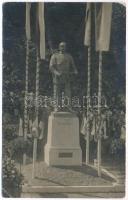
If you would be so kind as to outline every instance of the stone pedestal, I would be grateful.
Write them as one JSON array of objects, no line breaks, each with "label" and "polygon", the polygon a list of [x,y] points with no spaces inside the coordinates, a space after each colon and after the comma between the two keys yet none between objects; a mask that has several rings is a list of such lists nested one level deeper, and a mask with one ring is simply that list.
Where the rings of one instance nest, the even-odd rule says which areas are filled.
[{"label": "stone pedestal", "polygon": [[45,162],[50,166],[78,166],[82,165],[82,154],[80,146],[79,137],[79,123],[78,119],[74,114],[67,112],[54,112],[49,116],[48,127],[48,132],[47,143],[45,147]]}]

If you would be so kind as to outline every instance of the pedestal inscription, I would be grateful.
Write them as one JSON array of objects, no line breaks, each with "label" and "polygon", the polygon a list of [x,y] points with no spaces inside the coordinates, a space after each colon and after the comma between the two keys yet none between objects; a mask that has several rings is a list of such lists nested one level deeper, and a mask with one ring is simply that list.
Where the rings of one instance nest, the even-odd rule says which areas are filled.
[{"label": "pedestal inscription", "polygon": [[82,163],[82,155],[80,146],[79,141],[79,123],[78,118],[74,115],[70,113],[66,112],[61,112],[57,113],[52,113],[50,117],[49,116],[48,129],[48,134],[47,143],[45,147],[45,162],[49,165],[81,165]]}]

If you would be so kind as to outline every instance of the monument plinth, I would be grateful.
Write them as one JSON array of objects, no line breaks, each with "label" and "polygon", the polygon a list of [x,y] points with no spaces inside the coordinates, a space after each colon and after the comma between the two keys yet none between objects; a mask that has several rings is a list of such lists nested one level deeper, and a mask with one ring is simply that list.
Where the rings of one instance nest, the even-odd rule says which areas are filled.
[{"label": "monument plinth", "polygon": [[82,154],[80,146],[79,137],[79,121],[76,115],[73,114],[68,112],[54,112],[49,116],[48,127],[48,132],[47,143],[45,147],[45,162],[50,166],[78,166],[82,165]]}]

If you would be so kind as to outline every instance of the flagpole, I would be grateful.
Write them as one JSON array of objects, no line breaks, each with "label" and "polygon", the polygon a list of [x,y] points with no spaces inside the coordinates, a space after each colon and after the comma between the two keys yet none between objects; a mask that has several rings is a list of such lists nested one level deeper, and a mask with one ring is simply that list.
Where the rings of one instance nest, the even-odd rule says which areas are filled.
[{"label": "flagpole", "polygon": [[[35,96],[36,101],[35,104],[35,118],[36,116],[35,120],[36,132],[36,136],[34,136],[33,147],[33,165],[32,174],[32,178],[35,178],[36,161],[37,159],[37,145],[38,129],[38,117],[39,111],[38,104],[39,88],[39,68],[40,64],[38,44],[38,39],[35,41],[37,42],[36,47],[36,84],[35,88],[36,86],[35,91],[36,89]],[[37,12],[36,15],[36,38],[38,38],[39,26],[38,28],[39,23],[38,25],[39,21],[39,3],[37,3],[36,12]]]},{"label": "flagpole", "polygon": [[[31,37],[30,30],[30,17],[31,3],[28,3],[27,1],[26,6],[26,26],[25,24],[26,28],[26,62],[25,77],[25,90],[24,105],[24,141],[28,140],[27,139],[28,123],[28,103],[27,99],[28,93],[28,76],[29,62],[30,46],[30,41]],[[24,153],[23,156],[23,165],[27,164],[26,163],[26,153]]]},{"label": "flagpole", "polygon": [[[40,63],[40,59],[45,59],[45,30],[44,13],[44,2],[38,2],[37,5],[37,10],[36,21],[37,19],[36,28],[36,36],[37,40],[36,53],[36,85],[36,95],[35,93],[36,99],[36,105],[35,109],[36,119],[35,118],[36,124],[36,134],[34,138],[33,145],[33,167],[32,176],[34,179],[35,175],[36,164],[37,156],[37,141],[39,134],[39,126],[38,128],[39,121],[38,117],[39,113],[39,104],[38,100],[39,94],[39,81]],[[40,44],[38,48],[38,45],[38,38],[39,36]],[[40,37],[39,35],[40,32]]]},{"label": "flagpole", "polygon": [[89,155],[90,141],[89,125],[89,113],[90,99],[90,79],[91,65],[91,46],[89,46],[88,49],[88,76],[87,91],[87,131],[86,146],[86,164],[89,164]]},{"label": "flagpole", "polygon": [[[112,12],[112,3],[102,3],[100,7],[100,9],[98,9],[98,6],[95,2],[95,31],[96,51],[99,51],[99,75],[98,92],[98,126],[100,126],[101,114],[101,104],[102,86],[102,53],[103,51],[107,51],[109,50],[110,40],[111,30]],[[98,127],[99,131],[98,136],[97,150],[98,172],[98,176],[101,176],[101,139],[101,132],[100,127]],[[106,25],[107,23],[107,27]]]},{"label": "flagpole", "polygon": [[[100,119],[101,113],[101,103],[102,87],[102,51],[99,51],[99,76],[98,91],[98,120],[102,120]],[[98,175],[100,178],[101,174],[101,134],[99,131],[98,136],[98,138],[97,151],[98,168]],[[99,129],[100,131],[100,126]]]},{"label": "flagpole", "polygon": [[[29,61],[29,41],[27,38],[26,45],[26,73],[25,77],[26,75],[25,82],[25,91],[24,106],[24,141],[28,140],[27,139],[27,135],[28,123],[28,104],[27,100],[28,90],[28,75]],[[23,156],[23,165],[27,164],[26,163],[26,153],[24,153]]]},{"label": "flagpole", "polygon": [[36,99],[35,111],[36,117],[36,132],[37,130],[35,137],[34,135],[33,148],[33,167],[32,174],[32,178],[35,178],[36,162],[37,158],[37,139],[39,134],[38,133],[38,126],[39,122],[37,121],[39,121],[38,117],[39,113],[38,103],[39,89],[39,75],[40,67],[39,69],[40,65],[40,61],[39,56],[38,48],[37,46],[36,53],[36,60],[37,58],[36,63],[36,95],[35,93]]},{"label": "flagpole", "polygon": [[18,136],[21,137],[23,136],[23,122],[22,118],[20,118],[19,125],[19,129]]},{"label": "flagpole", "polygon": [[39,88],[39,78],[40,66],[40,62],[38,48],[36,51],[36,60],[37,58],[36,63],[36,116],[38,120],[38,111],[39,113],[38,104]]},{"label": "flagpole", "polygon": [[88,72],[87,77],[88,75],[87,86],[87,131],[86,146],[86,163],[88,166],[89,162],[89,153],[90,143],[90,139],[89,124],[89,115],[90,99],[90,88],[91,84],[89,83],[91,83],[90,79],[91,71],[91,7],[90,10],[90,23],[89,36],[89,40],[88,45],[89,43],[88,50]]}]

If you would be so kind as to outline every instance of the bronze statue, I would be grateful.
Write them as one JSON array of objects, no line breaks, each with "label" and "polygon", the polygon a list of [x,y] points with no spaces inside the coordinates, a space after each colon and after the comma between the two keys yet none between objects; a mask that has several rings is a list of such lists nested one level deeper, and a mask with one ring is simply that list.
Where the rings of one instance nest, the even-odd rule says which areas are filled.
[{"label": "bronze statue", "polygon": [[[69,100],[71,99],[71,95],[70,80],[70,74],[76,74],[78,73],[76,68],[75,65],[74,61],[72,57],[69,53],[66,52],[66,44],[65,42],[61,42],[59,45],[59,51],[53,54],[50,61],[50,67],[49,65],[50,70],[52,73],[53,78],[54,94],[54,98],[58,103],[60,96],[61,98],[61,93],[64,92],[64,95],[69,98]],[[54,108],[56,112],[58,109],[57,103]]]}]

